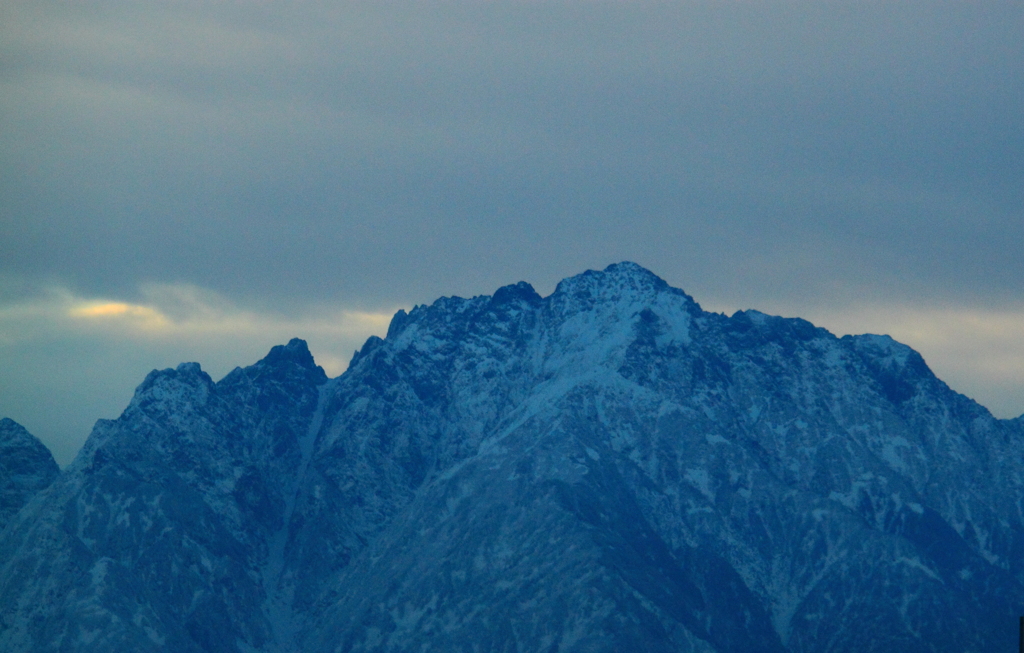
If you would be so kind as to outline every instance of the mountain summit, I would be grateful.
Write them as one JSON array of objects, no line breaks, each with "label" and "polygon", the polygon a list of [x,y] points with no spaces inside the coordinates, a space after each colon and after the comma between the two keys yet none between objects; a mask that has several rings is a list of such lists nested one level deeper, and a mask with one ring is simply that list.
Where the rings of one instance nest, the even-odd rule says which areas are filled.
[{"label": "mountain summit", "polygon": [[42,443],[18,423],[8,418],[2,418],[0,422],[0,532],[4,528],[9,520],[36,494],[50,485],[59,472],[59,468],[51,454]]},{"label": "mountain summit", "polygon": [[299,339],[215,383],[194,362],[148,375],[120,419],[98,422],[82,452],[43,495],[28,504],[0,538],[0,649],[7,651],[491,651],[898,652],[1011,650],[1024,594],[1024,423],[998,419],[936,378],[919,354],[883,335],[837,337],[807,322],[742,310],[731,317],[703,311],[692,298],[636,264],[622,263],[566,279],[546,298],[522,282],[470,300],[451,296],[395,315],[385,339],[370,338],[341,377],[328,379]]}]

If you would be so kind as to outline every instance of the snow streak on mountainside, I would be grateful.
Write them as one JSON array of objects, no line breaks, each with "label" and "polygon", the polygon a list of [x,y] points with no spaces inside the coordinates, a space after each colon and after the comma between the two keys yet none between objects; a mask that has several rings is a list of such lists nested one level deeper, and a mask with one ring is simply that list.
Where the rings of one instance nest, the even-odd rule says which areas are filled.
[{"label": "snow streak on mountainside", "polygon": [[79,456],[46,492],[26,506],[0,539],[0,649],[7,651],[509,651],[1009,651],[1024,597],[1024,423],[997,419],[935,378],[917,352],[884,336],[837,337],[802,320],[741,311],[731,317],[704,312],[692,299],[637,265],[625,263],[565,280],[545,299],[524,283],[499,289],[492,297],[446,298],[395,316],[386,339],[370,338],[344,375],[329,381],[299,339],[273,349],[266,358],[215,383],[193,363],[149,375],[120,419],[99,422]]}]

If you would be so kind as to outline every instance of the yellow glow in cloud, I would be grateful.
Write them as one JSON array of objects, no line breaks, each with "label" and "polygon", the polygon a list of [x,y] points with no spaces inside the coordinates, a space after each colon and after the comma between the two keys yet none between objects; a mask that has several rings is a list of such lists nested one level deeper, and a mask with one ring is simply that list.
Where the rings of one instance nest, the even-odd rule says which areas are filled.
[{"label": "yellow glow in cloud", "polygon": [[155,362],[154,366],[175,364],[183,360],[199,360],[213,374],[223,374],[234,366],[255,361],[272,346],[298,336],[308,342],[317,362],[332,376],[340,375],[347,367],[352,354],[371,335],[384,336],[396,308],[380,311],[352,310],[330,305],[311,306],[299,313],[258,310],[240,307],[214,291],[187,284],[150,284],[140,288],[141,298],[138,302],[77,296],[65,288],[53,287],[37,298],[5,305],[0,301],[0,348],[53,339],[86,337],[105,342],[115,350],[140,352],[177,351],[167,361]]},{"label": "yellow glow in cloud", "polygon": [[99,325],[117,329],[125,335],[147,338],[172,339],[225,335],[248,336],[276,333],[311,336],[338,337],[365,336],[386,331],[393,312],[382,313],[325,308],[317,315],[293,316],[256,312],[233,306],[223,298],[207,290],[190,286],[154,285],[143,288],[143,293],[149,301],[143,304],[120,301],[86,300],[63,292],[63,316],[82,326]]},{"label": "yellow glow in cloud", "polygon": [[32,300],[5,305],[0,302],[0,344],[9,345],[59,333],[104,334],[152,342],[196,342],[212,339],[272,339],[285,342],[294,335],[323,343],[344,342],[343,349],[334,353],[347,359],[351,342],[361,342],[371,335],[384,335],[395,309],[378,312],[359,310],[348,310],[334,306],[311,307],[299,314],[252,310],[233,305],[229,300],[209,290],[185,284],[155,284],[142,287],[143,300],[139,302],[81,297],[63,288],[51,288],[43,295]]},{"label": "yellow glow in cloud", "polygon": [[68,310],[68,315],[73,318],[97,320],[125,319],[133,321],[135,325],[146,330],[155,330],[167,328],[171,323],[160,311],[151,307],[120,302],[102,302],[74,306]]}]

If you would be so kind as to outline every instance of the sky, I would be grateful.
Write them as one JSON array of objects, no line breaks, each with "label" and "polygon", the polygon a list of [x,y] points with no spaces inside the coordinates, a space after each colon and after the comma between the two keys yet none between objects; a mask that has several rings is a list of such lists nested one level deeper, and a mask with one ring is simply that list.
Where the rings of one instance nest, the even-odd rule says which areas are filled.
[{"label": "sky", "polygon": [[560,279],[623,260],[635,260],[716,312],[749,309],[810,320],[836,333],[887,333],[917,349],[942,380],[1007,419],[1024,411],[1024,4],[1005,2],[372,2],[61,2],[8,0],[0,5],[0,415],[17,420],[48,445],[62,466],[71,461],[97,418],[116,418],[148,371],[197,360],[216,379],[294,336],[306,338],[318,362],[336,376],[370,334],[383,335],[393,312],[446,295],[475,296],[524,279],[546,296]]}]

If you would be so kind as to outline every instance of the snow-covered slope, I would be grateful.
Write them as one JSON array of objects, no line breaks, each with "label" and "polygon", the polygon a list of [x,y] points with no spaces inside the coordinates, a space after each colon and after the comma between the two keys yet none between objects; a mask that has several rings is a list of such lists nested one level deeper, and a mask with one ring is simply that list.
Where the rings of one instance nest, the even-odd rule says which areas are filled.
[{"label": "snow-covered slope", "polygon": [[492,297],[446,298],[395,316],[386,339],[371,338],[339,379],[328,380],[298,339],[215,384],[193,363],[149,375],[120,419],[98,424],[83,451],[46,494],[23,510],[0,544],[0,650],[377,651],[983,651],[1010,649],[1024,602],[1024,428],[1019,420],[999,420],[937,379],[916,352],[884,336],[836,337],[806,322],[749,311],[727,316],[704,312],[691,298],[635,264],[625,263],[565,280],[545,299],[524,283],[500,288]]}]

